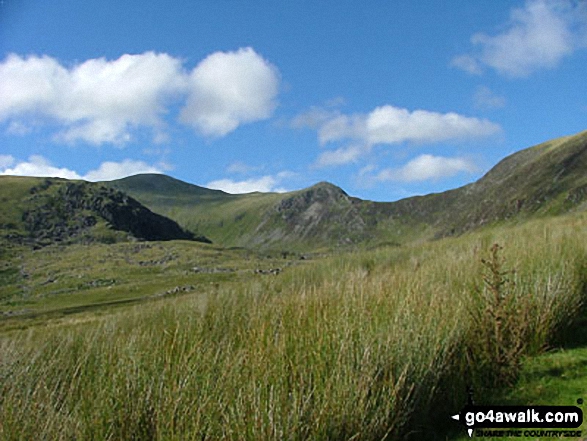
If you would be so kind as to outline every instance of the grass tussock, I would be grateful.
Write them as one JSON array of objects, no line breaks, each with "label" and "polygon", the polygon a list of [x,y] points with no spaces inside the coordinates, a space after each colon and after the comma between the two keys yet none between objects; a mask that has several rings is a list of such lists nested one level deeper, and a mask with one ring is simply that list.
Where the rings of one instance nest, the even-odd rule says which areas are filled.
[{"label": "grass tussock", "polygon": [[[522,358],[544,350],[567,327],[584,300],[585,251],[576,235],[584,234],[581,217],[542,223],[416,246],[385,249],[328,258],[308,266],[292,268],[277,277],[252,278],[240,285],[222,285],[203,300],[198,294],[140,306],[91,322],[15,332],[0,338],[0,439],[108,439],[136,440],[233,439],[263,440],[347,439],[364,440],[409,438],[432,439],[438,424],[464,404],[467,387],[480,391],[510,384],[515,379]],[[577,227],[573,236],[567,234],[570,223]]]}]

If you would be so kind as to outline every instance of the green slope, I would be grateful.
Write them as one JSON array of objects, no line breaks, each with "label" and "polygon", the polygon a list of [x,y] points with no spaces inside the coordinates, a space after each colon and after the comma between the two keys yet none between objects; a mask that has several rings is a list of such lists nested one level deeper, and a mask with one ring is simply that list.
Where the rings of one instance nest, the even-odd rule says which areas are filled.
[{"label": "green slope", "polygon": [[275,193],[253,193],[242,195],[233,195],[217,190],[213,190],[186,183],[168,176],[153,174],[144,174],[104,183],[124,192],[139,200],[153,211],[173,219],[185,228],[199,234],[203,234],[214,242],[227,246],[243,246],[248,245],[249,238],[256,227],[261,223],[264,212],[276,202],[281,199],[282,195]]},{"label": "green slope", "polygon": [[391,203],[372,204],[371,212],[378,217],[380,223],[384,224],[391,219],[409,219],[413,222],[428,226],[438,236],[459,234],[486,225],[510,219],[525,219],[539,215],[556,215],[581,208],[587,192],[587,131],[576,135],[556,139],[518,152],[502,160],[477,182],[452,190],[441,193],[409,198]]},{"label": "green slope", "polygon": [[453,233],[461,233],[480,226],[504,220],[513,219],[521,220],[536,216],[561,214],[581,208],[587,194],[587,131],[577,135],[559,138],[519,152],[504,159],[477,182],[458,190],[448,211],[437,222],[444,234]]},{"label": "green slope", "polygon": [[[254,193],[234,195],[189,184],[164,175],[149,174],[133,176],[121,180],[105,183],[136,198],[155,212],[171,218],[194,233],[203,234],[214,242],[226,246],[273,248],[292,250],[301,250],[336,247],[368,243],[378,243],[387,241],[398,242],[414,236],[413,231],[422,231],[405,219],[391,219],[379,210],[369,208],[377,204],[351,197],[340,188],[326,182],[322,182],[306,189],[285,193]],[[385,218],[385,225],[379,226],[380,218]]]},{"label": "green slope", "polygon": [[307,189],[286,193],[255,193],[234,195],[193,185],[162,175],[137,175],[107,184],[128,193],[156,212],[169,217],[194,233],[205,235],[220,245],[290,249],[329,248],[353,245],[401,244],[413,240],[460,234],[479,227],[513,219],[520,220],[543,215],[555,215],[582,208],[587,191],[587,131],[576,135],[559,138],[518,152],[504,159],[477,182],[446,192],[404,199],[396,202],[371,202],[352,197],[339,188],[329,183],[320,183]]}]

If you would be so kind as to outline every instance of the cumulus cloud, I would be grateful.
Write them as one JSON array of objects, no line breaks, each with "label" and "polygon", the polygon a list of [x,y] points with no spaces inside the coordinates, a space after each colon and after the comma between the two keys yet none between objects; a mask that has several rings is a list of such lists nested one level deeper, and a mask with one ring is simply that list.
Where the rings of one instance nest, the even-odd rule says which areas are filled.
[{"label": "cumulus cloud", "polygon": [[554,68],[565,58],[579,48],[587,46],[587,7],[584,2],[569,0],[527,0],[523,8],[512,9],[510,19],[504,31],[495,35],[479,33],[472,36],[471,43],[479,49],[475,53],[456,56],[452,61],[452,65],[474,74],[480,74],[484,66],[494,69],[499,73],[511,77],[526,77],[536,70],[546,68]]},{"label": "cumulus cloud", "polygon": [[464,116],[456,113],[440,113],[424,110],[411,111],[389,105],[385,105],[377,108],[367,114],[355,114],[351,115],[337,114],[327,118],[323,118],[317,128],[319,141],[323,145],[331,142],[345,140],[354,140],[368,145],[383,144],[396,144],[404,142],[431,143],[459,139],[470,139],[492,135],[501,131],[500,126],[487,120]]},{"label": "cumulus cloud", "polygon": [[56,177],[68,179],[83,179],[80,175],[74,171],[64,168],[59,168],[54,166],[45,158],[39,155],[31,155],[28,160],[14,164],[14,160],[11,164],[12,168],[0,167],[0,175],[28,176],[45,177]]},{"label": "cumulus cloud", "polygon": [[368,114],[356,114],[348,115],[337,112],[314,109],[295,118],[291,124],[296,127],[309,127],[317,130],[318,138],[321,145],[336,142],[350,142],[351,145],[322,153],[315,165],[320,166],[340,165],[355,162],[363,155],[371,151],[372,146],[380,144],[389,145],[407,142],[420,143],[434,143],[452,140],[465,140],[488,136],[501,132],[500,126],[485,119],[464,116],[453,112],[441,113],[424,110],[413,111],[388,105],[376,108]]},{"label": "cumulus cloud", "polygon": [[172,103],[185,99],[185,105],[180,115],[181,121],[192,126],[205,136],[223,136],[234,130],[240,125],[270,117],[275,107],[279,84],[279,71],[250,48],[231,52],[218,52],[210,55],[190,72],[186,72],[182,61],[169,55],[150,52],[134,55],[126,54],[115,60],[93,59],[67,67],[48,56],[21,57],[13,53],[0,63],[0,123],[9,121],[9,133],[26,133],[26,121],[39,120],[55,124],[60,128],[56,136],[57,140],[70,143],[81,141],[93,144],[123,144],[131,141],[136,128],[152,129],[154,142],[165,142],[168,138],[165,132],[166,124],[164,117],[169,111]]},{"label": "cumulus cloud", "polygon": [[288,190],[282,187],[281,184],[284,179],[294,176],[293,172],[284,171],[274,175],[269,175],[237,181],[230,179],[223,179],[211,181],[204,186],[208,188],[221,190],[228,193],[237,194],[256,192],[287,192]]},{"label": "cumulus cloud", "polygon": [[279,88],[279,75],[276,68],[250,48],[246,48],[233,52],[217,52],[208,56],[191,72],[189,79],[189,97],[180,117],[183,122],[192,126],[204,135],[214,137],[223,136],[232,131],[242,124],[268,118],[273,112],[277,104],[276,99]]},{"label": "cumulus cloud", "polygon": [[2,154],[0,157],[0,175],[28,176],[43,177],[56,177],[68,179],[72,179],[92,181],[104,181],[118,179],[136,174],[147,173],[163,173],[159,167],[153,166],[141,161],[126,159],[121,162],[105,162],[100,165],[98,169],[89,171],[84,176],[70,169],[56,167],[48,160],[42,156],[38,155],[33,155],[29,157],[27,161],[16,162],[14,158],[10,156],[5,158]]},{"label": "cumulus cloud", "polygon": [[401,168],[393,169],[386,169],[379,172],[373,179],[379,182],[384,181],[413,182],[440,179],[454,176],[462,172],[471,173],[475,172],[477,168],[473,163],[464,158],[450,158],[423,154],[410,161]]},{"label": "cumulus cloud", "polygon": [[424,110],[418,110],[411,112],[406,109],[402,109],[391,106],[384,106],[376,109],[368,115],[364,123],[368,144],[393,144],[407,141],[429,143],[458,139],[468,139],[492,135],[500,131],[499,126],[486,120],[463,116],[452,112],[443,114]]},{"label": "cumulus cloud", "polygon": [[183,80],[180,61],[167,55],[149,52],[139,55],[124,55],[116,60],[110,61],[102,58],[89,60],[69,68],[64,67],[56,60],[47,56],[22,58],[11,54],[0,66],[0,121],[30,116],[45,118],[56,122],[64,128],[56,136],[61,140],[68,142],[84,141],[92,144],[109,143],[125,143],[131,139],[131,129],[143,126],[157,129],[163,125],[161,117],[166,111],[166,105],[170,97],[182,90]]},{"label": "cumulus cloud", "polygon": [[355,162],[364,154],[368,147],[354,145],[343,147],[338,149],[326,151],[320,154],[318,159],[315,164],[315,167],[321,168],[322,167],[337,166]]}]

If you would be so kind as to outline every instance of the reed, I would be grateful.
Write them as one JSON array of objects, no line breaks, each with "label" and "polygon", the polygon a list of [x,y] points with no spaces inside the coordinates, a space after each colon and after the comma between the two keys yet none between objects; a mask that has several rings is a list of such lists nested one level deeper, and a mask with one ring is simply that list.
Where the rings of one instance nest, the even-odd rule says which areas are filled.
[{"label": "reed", "polygon": [[136,306],[92,321],[14,332],[0,336],[0,438],[8,440],[35,439],[64,439],[169,440],[200,439],[295,440],[432,438],[436,425],[462,406],[467,385],[479,390],[510,385],[524,357],[541,352],[572,320],[584,300],[585,266],[585,231],[579,218],[566,218],[429,243],[335,256],[298,268],[290,268],[278,277],[260,277],[237,284],[223,285],[206,294],[197,294]]}]

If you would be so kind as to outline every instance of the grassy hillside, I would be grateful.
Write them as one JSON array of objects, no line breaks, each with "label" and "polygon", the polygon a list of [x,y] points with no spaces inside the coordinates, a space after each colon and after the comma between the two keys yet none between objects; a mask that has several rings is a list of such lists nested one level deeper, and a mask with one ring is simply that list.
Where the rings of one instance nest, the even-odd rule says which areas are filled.
[{"label": "grassy hillside", "polygon": [[[228,195],[157,175],[133,177],[123,181],[129,191],[199,232],[212,233],[218,242],[266,248],[263,252],[188,241],[118,242],[96,239],[98,232],[128,236],[128,231],[111,229],[119,207],[139,207],[124,194],[98,184],[27,178],[0,178],[0,200],[7,209],[0,212],[4,246],[0,247],[0,439],[117,439],[376,440],[387,439],[432,440],[463,433],[450,417],[465,404],[467,387],[473,387],[481,404],[529,404],[546,387],[552,372],[572,378],[572,391],[550,403],[553,394],[542,396],[543,404],[567,404],[574,391],[587,389],[587,381],[578,374],[585,354],[579,346],[570,358],[543,353],[569,344],[584,345],[585,306],[587,299],[587,213],[583,210],[584,200],[587,132],[536,146],[506,158],[478,182],[449,192],[388,203],[362,201],[327,183],[285,194]],[[390,243],[367,251],[366,246],[330,254],[269,253],[267,248],[288,246],[288,250],[380,243]],[[515,385],[534,393],[507,395]],[[532,372],[544,379],[538,386]],[[436,241],[414,240],[435,237]]]},{"label": "grassy hillside", "polygon": [[462,232],[478,226],[513,218],[523,219],[538,215],[555,215],[582,208],[587,192],[587,131],[576,135],[556,139],[509,156],[498,164],[477,182],[458,191],[451,206],[453,216],[450,221],[446,215],[438,221],[445,231],[451,229],[457,232]]},{"label": "grassy hillside", "polygon": [[385,243],[404,243],[429,232],[425,223],[404,212],[399,217],[387,212],[394,209],[392,205],[365,201],[350,196],[341,189],[329,183],[322,182],[308,188],[287,193],[254,193],[233,195],[188,184],[163,175],[139,175],[106,184],[132,195],[154,211],[171,218],[187,229],[203,234],[215,243],[231,247],[247,247],[295,251],[337,248],[360,245],[373,245]]},{"label": "grassy hillside", "polygon": [[[201,286],[180,296],[100,314],[88,312],[22,331],[13,330],[0,336],[0,385],[0,438],[5,439],[324,439],[433,439],[452,426],[449,415],[463,407],[466,384],[473,385],[479,396],[491,401],[492,391],[515,382],[523,359],[561,341],[585,299],[587,218],[583,213],[434,242],[333,256],[300,265],[285,266],[277,276],[251,272],[236,283],[224,283],[221,273],[209,273],[210,288]],[[160,247],[179,256],[160,272],[175,280],[199,253],[176,244],[162,242],[128,255],[131,260],[147,260]],[[28,267],[37,268],[36,287],[51,266],[50,247],[23,258]],[[104,263],[89,261],[85,269],[87,278],[98,276]],[[180,282],[192,284],[203,274],[189,271]],[[148,289],[137,280],[146,273],[124,274],[142,290]],[[92,297],[105,287],[88,286],[85,295]],[[213,262],[221,252],[203,244]],[[496,333],[496,313],[504,327]],[[50,301],[50,296],[40,297],[39,304]],[[121,260],[111,260],[114,269]]]},{"label": "grassy hillside", "polygon": [[421,230],[436,237],[456,235],[484,226],[511,220],[523,221],[535,217],[560,214],[583,209],[587,194],[587,131],[576,135],[564,137],[522,150],[502,160],[477,182],[441,193],[409,198],[391,203],[369,203],[369,215],[377,219],[378,228],[386,228],[390,221],[405,221],[422,226]]},{"label": "grassy hillside", "polygon": [[136,198],[153,210],[158,213],[176,220],[182,226],[192,231],[201,232],[213,242],[227,246],[243,246],[247,244],[249,236],[253,234],[255,227],[261,223],[264,212],[283,197],[279,194],[270,194],[254,193],[243,195],[233,195],[217,190],[212,190],[186,183],[164,175],[147,175],[135,176],[111,182],[106,184],[125,192]]},{"label": "grassy hillside", "polygon": [[208,236],[216,243],[226,246],[240,246],[300,250],[320,247],[325,249],[361,245],[400,244],[419,239],[457,235],[482,226],[515,219],[522,220],[537,216],[561,214],[573,210],[582,209],[587,193],[587,131],[579,134],[554,140],[518,152],[504,159],[477,182],[442,193],[409,198],[395,202],[373,202],[351,197],[338,187],[324,182],[296,192],[278,194],[253,193],[242,195],[233,195],[192,185],[161,175],[145,175],[132,177],[109,184],[132,195],[156,212],[168,216],[192,231]]},{"label": "grassy hillside", "polygon": [[240,283],[257,276],[255,272],[268,272],[272,269],[282,269],[302,263],[295,255],[286,260],[281,256],[267,256],[240,250],[227,251],[211,245],[185,241],[168,242],[132,242],[112,244],[76,244],[67,246],[53,245],[34,250],[24,247],[7,252],[0,262],[0,329],[25,326],[73,314],[193,293],[213,291],[219,282],[227,285]]}]

